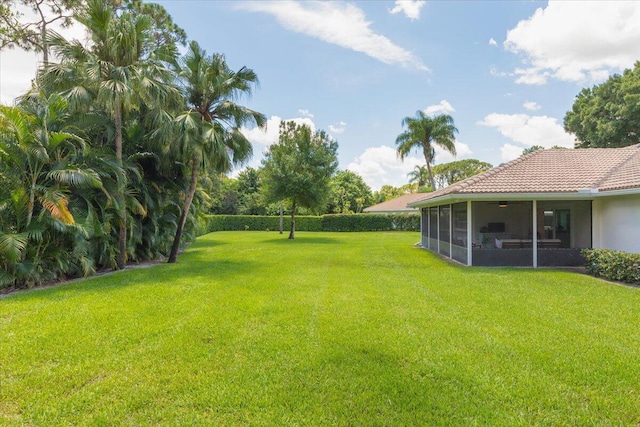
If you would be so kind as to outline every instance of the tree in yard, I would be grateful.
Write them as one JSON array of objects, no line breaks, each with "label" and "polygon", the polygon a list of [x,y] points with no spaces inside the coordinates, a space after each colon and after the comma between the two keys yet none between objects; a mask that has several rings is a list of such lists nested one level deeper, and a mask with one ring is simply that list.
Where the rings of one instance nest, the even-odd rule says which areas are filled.
[{"label": "tree in yard", "polygon": [[465,159],[463,160],[455,161],[434,166],[433,171],[438,188],[442,188],[490,169],[493,167],[491,164],[474,159]]},{"label": "tree in yard", "polygon": [[448,152],[454,155],[456,154],[455,141],[455,134],[458,132],[451,116],[444,114],[431,117],[427,116],[423,111],[418,110],[415,117],[405,117],[402,121],[402,125],[408,128],[396,138],[397,153],[401,160],[409,155],[414,149],[421,150],[424,156],[431,186],[434,190],[436,186],[431,166],[434,160],[435,152],[435,146],[439,146]]},{"label": "tree in yard", "polygon": [[331,189],[328,212],[335,213],[360,213],[366,207],[370,206],[372,201],[372,196],[370,187],[365,183],[361,176],[349,170],[340,171],[333,176],[330,183]]},{"label": "tree in yard", "polygon": [[279,141],[268,149],[263,160],[263,183],[267,200],[273,202],[288,199],[291,204],[291,226],[289,239],[295,239],[295,215],[297,207],[315,208],[323,206],[327,201],[330,191],[330,179],[338,167],[337,153],[338,143],[330,138],[324,131],[314,132],[306,125],[298,125],[294,122],[281,122],[279,133]]},{"label": "tree in yard", "polygon": [[226,215],[234,215],[239,214],[239,202],[238,181],[223,174],[216,174],[212,178],[212,185],[207,189],[210,200],[209,214]]},{"label": "tree in yard", "polygon": [[172,150],[189,166],[191,177],[168,262],[172,263],[176,262],[183,231],[195,193],[200,170],[212,170],[219,173],[229,172],[233,166],[241,164],[252,156],[252,145],[239,129],[244,125],[256,125],[262,128],[266,123],[266,117],[262,114],[237,104],[233,101],[243,95],[251,95],[253,85],[258,85],[258,77],[251,69],[244,67],[235,72],[229,68],[223,55],[215,54],[210,56],[193,40],[177,69],[189,110],[175,117],[176,140]]},{"label": "tree in yard", "polygon": [[[430,184],[430,180],[428,170],[429,169],[425,166],[416,165],[412,171],[408,173],[409,183],[412,184],[417,184],[418,188],[421,189],[425,188],[426,186]],[[433,191],[429,187],[428,190]]]},{"label": "tree in yard", "polygon": [[239,203],[238,213],[242,215],[266,215],[266,207],[262,199],[260,188],[261,190],[260,174],[258,170],[249,167],[238,174],[237,181],[237,187]]},{"label": "tree in yard", "polygon": [[373,203],[381,203],[395,198],[407,193],[406,189],[405,187],[401,188],[396,187],[389,185],[383,185],[379,190],[374,192],[372,198],[373,196]]},{"label": "tree in yard", "polygon": [[622,75],[614,75],[604,82],[591,88],[585,88],[577,95],[571,110],[567,112],[564,118],[564,130],[576,136],[575,148],[603,147],[623,147],[640,143],[640,61],[635,63],[634,68],[625,70]]},{"label": "tree in yard", "polygon": [[[49,63],[49,49],[46,36],[49,26],[55,22],[60,22],[63,27],[69,27],[72,23],[72,10],[80,6],[82,0],[0,0],[0,49],[18,47],[30,51],[43,53],[43,62],[45,66]],[[18,9],[19,4],[29,8],[36,15],[29,23]]]}]

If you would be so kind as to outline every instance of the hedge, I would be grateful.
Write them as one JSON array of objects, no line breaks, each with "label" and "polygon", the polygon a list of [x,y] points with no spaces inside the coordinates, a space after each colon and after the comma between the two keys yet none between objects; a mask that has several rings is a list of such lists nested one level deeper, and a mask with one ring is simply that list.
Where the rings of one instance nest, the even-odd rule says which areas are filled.
[{"label": "hedge", "polygon": [[[336,215],[310,216],[296,216],[296,231],[342,231],[346,232],[363,231],[420,231],[420,217],[416,215],[400,215],[338,214]],[[207,232],[222,231],[279,230],[279,217],[275,216],[222,215],[211,215],[206,217],[207,224],[205,228]],[[284,230],[290,230],[290,217],[284,217]]]},{"label": "hedge", "polygon": [[[209,215],[207,232],[222,231],[236,231],[240,230],[247,231],[260,231],[279,230],[279,217],[275,216],[230,215]],[[321,217],[317,216],[296,216],[296,231],[321,231]],[[290,229],[290,217],[284,217],[284,230]]]},{"label": "hedge", "polygon": [[640,254],[636,253],[630,253],[618,251],[601,249],[583,249],[582,254],[586,260],[586,267],[589,274],[611,280],[640,285]]},{"label": "hedge", "polygon": [[352,215],[337,214],[333,215],[322,215],[322,231],[349,231],[353,232],[368,231],[420,231],[420,216],[414,215],[385,214],[387,215],[372,214]]}]

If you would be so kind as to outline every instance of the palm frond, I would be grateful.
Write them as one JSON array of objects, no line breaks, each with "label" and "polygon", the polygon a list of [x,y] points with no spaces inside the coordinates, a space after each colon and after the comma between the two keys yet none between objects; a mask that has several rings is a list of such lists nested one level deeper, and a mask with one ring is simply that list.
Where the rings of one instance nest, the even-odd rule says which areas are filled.
[{"label": "palm frond", "polygon": [[28,237],[26,234],[22,233],[7,234],[0,232],[0,256],[12,262],[17,262],[21,257],[27,246],[28,241]]},{"label": "palm frond", "polygon": [[42,206],[47,210],[52,217],[60,221],[66,225],[74,224],[75,220],[68,208],[68,199],[66,196],[56,192],[49,192],[42,196],[41,202]]},{"label": "palm frond", "polygon": [[68,185],[72,187],[83,188],[81,187],[102,188],[102,181],[97,173],[90,169],[81,169],[76,168],[72,169],[51,170],[47,175],[47,178],[59,183]]}]

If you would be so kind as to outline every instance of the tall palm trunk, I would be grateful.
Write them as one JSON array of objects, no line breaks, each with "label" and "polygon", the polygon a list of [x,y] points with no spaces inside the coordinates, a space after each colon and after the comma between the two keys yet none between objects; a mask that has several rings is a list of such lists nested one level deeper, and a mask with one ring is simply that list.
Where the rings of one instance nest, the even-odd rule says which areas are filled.
[{"label": "tall palm trunk", "polygon": [[295,231],[295,217],[296,203],[294,198],[292,205],[291,219],[291,223],[290,232],[288,239],[294,239]]},{"label": "tall palm trunk", "polygon": [[35,203],[35,193],[36,191],[37,179],[35,175],[32,178],[32,182],[29,191],[29,198],[27,214],[26,223],[26,227],[28,227],[32,220]]},{"label": "tall palm trunk", "polygon": [[[427,169],[431,186],[432,187],[432,191],[436,191],[436,188],[435,181],[431,167],[429,162],[431,161],[429,159],[425,159],[427,160]],[[425,158],[427,157],[426,155]]]},{"label": "tall palm trunk", "polygon": [[[116,260],[117,268],[122,269],[126,266],[127,256],[126,258],[127,236],[127,224],[125,200],[126,176],[125,177],[125,181],[119,185],[116,197],[118,202],[119,227],[118,230],[118,252]],[[116,102],[114,110],[115,140],[115,144],[116,156],[118,164],[121,168],[123,166],[122,155],[122,147],[123,143],[122,134],[122,111],[120,102]]]},{"label": "tall palm trunk", "polygon": [[175,263],[176,261],[181,239],[190,207],[192,203],[195,194],[197,181],[197,175],[198,159],[197,155],[193,155],[191,163],[191,180],[187,196],[186,196],[182,211],[174,239],[170,255],[169,256],[168,263]]},{"label": "tall palm trunk", "polygon": [[427,168],[428,173],[430,182],[431,183],[432,191],[436,191],[436,186],[435,181],[432,170],[430,164],[433,159],[431,159],[431,154],[427,154],[432,152],[431,151],[431,147],[427,144],[423,146],[423,150]]}]

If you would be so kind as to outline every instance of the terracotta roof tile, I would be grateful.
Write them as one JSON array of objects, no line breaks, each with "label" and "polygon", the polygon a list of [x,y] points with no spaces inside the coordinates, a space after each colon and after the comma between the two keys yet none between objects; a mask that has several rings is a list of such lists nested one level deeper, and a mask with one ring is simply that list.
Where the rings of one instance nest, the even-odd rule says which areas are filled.
[{"label": "terracotta roof tile", "polygon": [[379,213],[386,212],[401,212],[403,211],[408,213],[417,211],[417,208],[411,208],[406,205],[409,203],[411,203],[423,198],[427,193],[412,193],[410,194],[405,194],[396,198],[374,205],[364,209],[364,212],[372,213],[379,212]]},{"label": "terracotta roof tile", "polygon": [[586,189],[596,189],[603,191],[632,188],[640,188],[640,145],[621,148],[557,149],[539,150],[447,187],[425,195],[420,201],[424,201],[447,195],[458,194],[508,193],[552,193],[575,192]]}]

